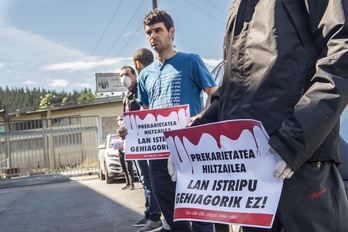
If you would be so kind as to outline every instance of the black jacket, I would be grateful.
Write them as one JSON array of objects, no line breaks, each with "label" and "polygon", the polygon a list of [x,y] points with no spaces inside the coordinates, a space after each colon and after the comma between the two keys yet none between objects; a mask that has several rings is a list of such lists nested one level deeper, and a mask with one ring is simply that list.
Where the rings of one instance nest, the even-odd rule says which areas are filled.
[{"label": "black jacket", "polygon": [[348,0],[234,0],[229,11],[229,15],[224,43],[225,72],[222,84],[218,91],[213,95],[213,103],[199,123],[236,119],[255,119],[261,121],[270,135],[269,143],[295,172],[305,161],[330,161],[341,162],[338,152],[339,128],[339,118],[348,101]]},{"label": "black jacket", "polygon": [[140,105],[137,100],[138,92],[137,83],[135,83],[135,84],[131,91],[128,91],[126,95],[123,100],[123,112],[127,112],[131,111],[140,110]]}]

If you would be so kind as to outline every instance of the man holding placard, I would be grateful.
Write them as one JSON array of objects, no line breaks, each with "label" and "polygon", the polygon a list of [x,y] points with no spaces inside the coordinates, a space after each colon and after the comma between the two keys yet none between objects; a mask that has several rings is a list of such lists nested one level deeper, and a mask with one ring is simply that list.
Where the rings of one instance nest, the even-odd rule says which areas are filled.
[{"label": "man holding placard", "polygon": [[[208,69],[205,66],[201,58],[197,55],[178,52],[174,49],[173,43],[175,31],[172,18],[164,11],[156,9],[146,15],[144,22],[145,31],[150,45],[156,53],[156,60],[150,65],[143,69],[138,78],[139,88],[139,102],[143,109],[155,109],[188,104],[192,116],[199,115],[205,111],[203,101],[202,90],[208,94],[207,107],[210,101],[210,96],[216,89],[216,84]],[[170,226],[172,231],[183,232],[191,231],[190,224],[183,222],[173,222],[174,205],[176,184],[172,181],[170,176],[167,171],[167,159],[157,159],[153,160],[149,159],[149,169],[152,187],[162,211],[163,215]],[[197,222],[192,222],[192,230],[210,232],[215,230],[213,223]]]},{"label": "man holding placard", "polygon": [[339,118],[348,102],[348,38],[347,1],[338,0],[322,1],[309,0],[305,1],[298,0],[294,1],[262,0],[258,1],[233,1],[229,13],[224,44],[225,72],[221,87],[212,98],[213,102],[202,118],[195,121],[194,125],[234,119],[253,119],[261,121],[269,135],[270,151],[280,159],[273,173],[274,177],[284,183],[275,221],[271,230],[249,227],[244,227],[243,232],[274,231],[298,232],[302,231],[341,232],[348,231],[348,204],[341,178],[337,168],[341,160],[338,150],[339,138]]}]

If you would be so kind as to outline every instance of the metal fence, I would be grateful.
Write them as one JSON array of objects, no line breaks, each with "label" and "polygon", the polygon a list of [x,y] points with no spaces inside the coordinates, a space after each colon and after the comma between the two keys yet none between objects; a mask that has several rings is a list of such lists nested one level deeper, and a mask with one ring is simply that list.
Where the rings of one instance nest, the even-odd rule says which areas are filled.
[{"label": "metal fence", "polygon": [[18,121],[6,122],[0,125],[0,179],[6,179],[45,174],[58,174],[69,175],[82,174],[81,172],[96,173],[98,168],[98,145],[100,141],[100,119],[96,116],[91,117],[66,117],[25,121]]}]

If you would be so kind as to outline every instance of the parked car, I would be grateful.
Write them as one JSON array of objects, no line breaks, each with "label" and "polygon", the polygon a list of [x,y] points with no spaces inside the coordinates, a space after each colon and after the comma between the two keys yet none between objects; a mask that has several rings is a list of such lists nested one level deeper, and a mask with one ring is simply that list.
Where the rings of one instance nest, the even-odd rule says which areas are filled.
[{"label": "parked car", "polygon": [[[348,198],[348,106],[347,106],[341,116],[340,127],[340,144],[339,148],[342,161],[342,163],[338,168],[344,182],[347,196]],[[211,73],[215,79],[217,84],[220,85],[224,72],[224,64],[222,60],[212,71]]]},{"label": "parked car", "polygon": [[123,142],[119,136],[115,134],[108,134],[106,138],[106,140],[105,144],[103,144],[99,145],[99,155],[98,153],[99,160],[98,158],[99,164],[99,170],[98,177],[102,180],[106,180],[107,185],[108,184],[113,183],[114,178],[118,177],[121,175],[123,175],[122,168],[120,161],[119,153],[118,148],[120,148],[123,146]]}]

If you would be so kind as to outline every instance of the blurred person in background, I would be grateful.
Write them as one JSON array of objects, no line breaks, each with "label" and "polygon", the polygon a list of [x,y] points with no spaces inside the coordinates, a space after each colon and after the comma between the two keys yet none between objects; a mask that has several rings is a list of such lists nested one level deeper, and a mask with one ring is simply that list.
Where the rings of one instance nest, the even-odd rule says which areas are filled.
[{"label": "blurred person in background", "polygon": [[[133,161],[129,160],[126,161],[124,155],[125,157],[124,149],[118,149],[120,158],[120,161],[123,173],[124,173],[126,181],[126,185],[121,189],[124,190],[128,189],[130,190],[134,190],[134,176]],[[117,122],[120,128],[121,127],[123,126],[123,118],[122,116],[118,116],[117,118]]]}]

